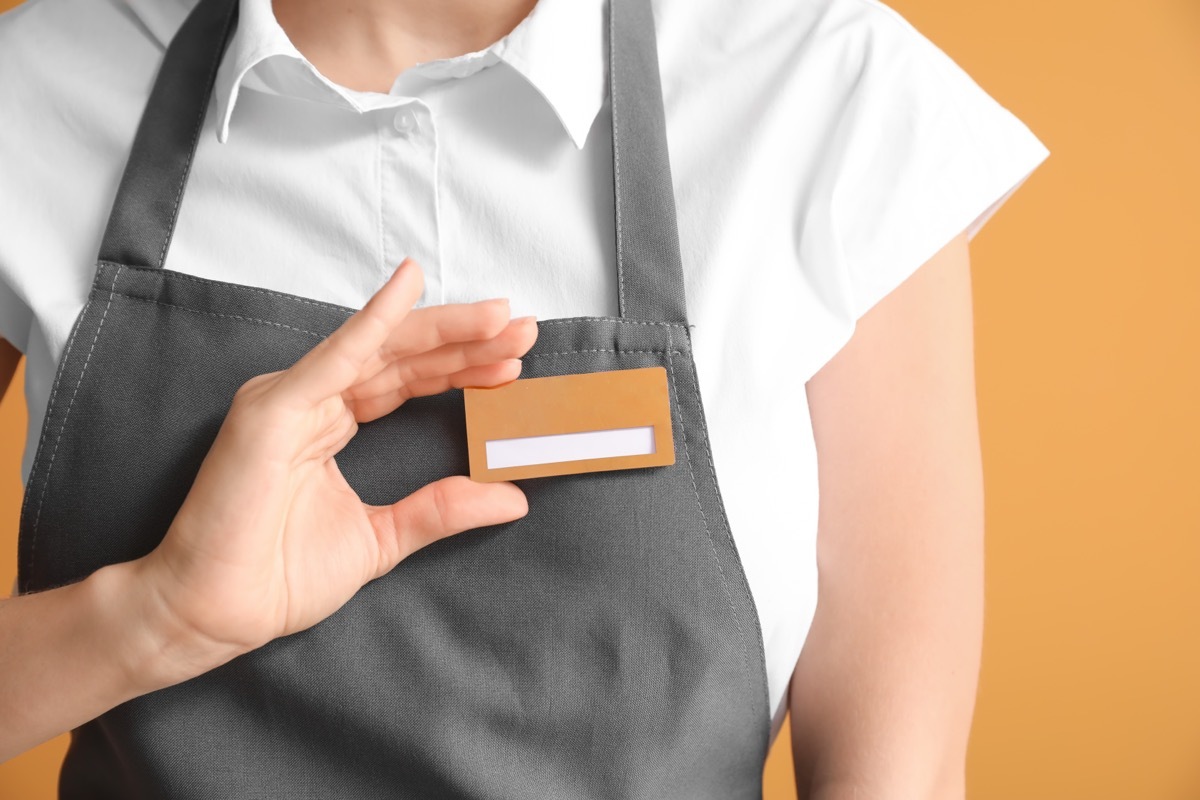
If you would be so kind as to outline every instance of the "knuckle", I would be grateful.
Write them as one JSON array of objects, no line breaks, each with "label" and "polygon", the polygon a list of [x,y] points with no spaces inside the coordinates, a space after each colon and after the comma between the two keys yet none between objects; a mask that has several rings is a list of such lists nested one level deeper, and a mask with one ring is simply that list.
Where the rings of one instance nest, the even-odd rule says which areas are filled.
[{"label": "knuckle", "polygon": [[248,399],[265,393],[277,380],[282,373],[277,371],[255,375],[243,382],[238,388],[236,394],[244,399]]},{"label": "knuckle", "polygon": [[229,415],[241,418],[248,418],[260,421],[276,416],[282,409],[278,391],[274,390],[278,383],[279,371],[257,375],[249,379],[238,387],[231,400]]}]

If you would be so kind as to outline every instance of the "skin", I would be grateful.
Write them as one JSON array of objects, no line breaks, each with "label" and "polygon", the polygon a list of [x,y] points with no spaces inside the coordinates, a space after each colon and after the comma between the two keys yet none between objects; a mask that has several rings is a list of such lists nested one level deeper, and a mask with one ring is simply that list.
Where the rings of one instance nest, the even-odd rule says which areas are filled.
[{"label": "skin", "polygon": [[414,64],[485,49],[512,30],[535,7],[535,0],[319,0],[274,0],[273,7],[278,21],[298,50],[326,77],[352,90],[388,92],[398,74]]},{"label": "skin", "polygon": [[820,494],[817,552],[819,579],[816,615],[791,679],[789,701],[794,760],[800,797],[818,800],[917,798],[960,800],[965,796],[965,760],[980,667],[983,613],[983,488],[974,381],[972,301],[967,237],[961,233],[860,319],[851,340],[806,384],[818,455]]},{"label": "skin", "polygon": [[[243,388],[163,546],[140,561],[106,567],[77,584],[0,602],[0,760],[13,755],[133,697],[203,672],[272,638],[312,624],[341,605],[360,585],[430,540],[469,528],[520,517],[527,509],[516,486],[447,479],[387,509],[363,507],[338,475],[333,455],[353,433],[355,421],[373,418],[404,399],[415,363],[425,364],[420,392],[462,383],[465,353],[470,351],[477,386],[516,378],[515,358],[531,346],[535,325],[507,320],[499,306],[454,311],[464,344],[447,343],[443,326],[409,323],[408,332],[431,346],[420,354],[402,354],[406,305],[420,293],[406,277],[337,345],[317,348],[304,366],[254,379]],[[792,677],[788,698],[799,797],[803,800],[963,800],[965,759],[980,664],[983,608],[983,494],[975,395],[969,250],[961,233],[859,320],[851,340],[806,384],[821,483],[818,540],[819,589],[816,616]],[[353,89],[388,91],[396,74],[414,63],[482,49],[512,29],[534,5],[527,0],[274,0],[275,13],[294,44],[328,77]],[[16,361],[12,348],[0,348],[0,386],[6,385]],[[250,519],[225,512],[246,504],[260,511]],[[302,560],[297,554],[315,546],[326,556]]]}]

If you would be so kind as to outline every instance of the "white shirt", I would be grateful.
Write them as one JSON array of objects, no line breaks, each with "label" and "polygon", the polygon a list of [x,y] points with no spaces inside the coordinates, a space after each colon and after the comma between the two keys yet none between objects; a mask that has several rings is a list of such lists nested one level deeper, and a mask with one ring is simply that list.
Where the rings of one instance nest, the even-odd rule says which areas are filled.
[{"label": "white shirt", "polygon": [[[782,722],[788,683],[816,604],[817,470],[804,384],[849,340],[858,318],[963,229],[972,237],[1050,152],[1033,133],[898,13],[877,0],[653,0],[690,320],[718,481],[764,633],[774,736]],[[425,304],[508,296],[515,314],[545,318],[617,314],[604,0],[542,0],[511,33],[484,50],[411,67],[386,94],[350,91],[322,77],[285,37],[266,0],[242,0],[240,25],[223,61],[167,263],[170,269],[360,307],[407,254],[426,271]],[[0,189],[0,334],[25,353],[29,431],[21,472],[27,480],[59,354],[89,291],[98,245],[134,132],[164,47],[195,0],[32,0],[0,17]]]}]

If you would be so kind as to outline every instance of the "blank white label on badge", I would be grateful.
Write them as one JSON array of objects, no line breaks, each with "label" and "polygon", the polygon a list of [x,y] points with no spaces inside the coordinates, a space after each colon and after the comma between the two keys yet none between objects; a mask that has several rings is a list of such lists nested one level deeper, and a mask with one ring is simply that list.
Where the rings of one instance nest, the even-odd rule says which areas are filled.
[{"label": "blank white label on badge", "polygon": [[497,469],[603,458],[654,454],[655,450],[654,425],[629,428],[536,436],[485,441],[487,469]]}]

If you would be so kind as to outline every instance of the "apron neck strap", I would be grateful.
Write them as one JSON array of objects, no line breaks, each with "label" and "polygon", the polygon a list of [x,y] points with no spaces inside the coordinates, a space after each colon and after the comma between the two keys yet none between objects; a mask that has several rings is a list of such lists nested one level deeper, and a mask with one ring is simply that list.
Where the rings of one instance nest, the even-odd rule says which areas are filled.
[{"label": "apron neck strap", "polygon": [[169,44],[141,118],[111,212],[99,252],[100,260],[138,268],[163,269],[220,61],[236,22],[239,0],[199,0]]},{"label": "apron neck strap", "polygon": [[651,0],[609,0],[609,88],[611,103],[616,242],[620,314],[623,318],[687,324],[683,272],[666,136],[664,109]]},{"label": "apron neck strap", "polygon": [[[620,314],[623,318],[687,324],[684,283],[666,135],[653,15],[650,0],[609,0],[609,89],[611,102],[616,249]],[[138,268],[163,269],[219,64],[236,23],[239,0],[200,0],[169,44],[138,127],[101,244],[99,260]]]}]

